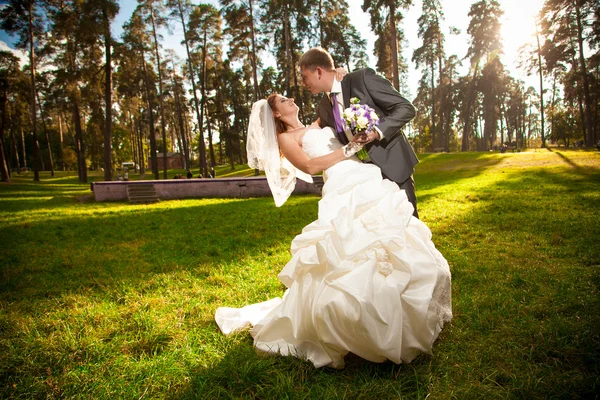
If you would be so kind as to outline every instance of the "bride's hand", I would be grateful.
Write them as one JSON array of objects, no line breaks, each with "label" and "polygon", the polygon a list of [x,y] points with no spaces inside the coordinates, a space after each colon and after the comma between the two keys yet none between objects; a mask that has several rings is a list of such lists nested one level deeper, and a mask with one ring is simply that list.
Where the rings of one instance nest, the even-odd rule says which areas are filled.
[{"label": "bride's hand", "polygon": [[342,67],[340,67],[335,69],[336,75],[336,79],[339,81],[341,81],[346,74],[347,76],[348,72]]}]

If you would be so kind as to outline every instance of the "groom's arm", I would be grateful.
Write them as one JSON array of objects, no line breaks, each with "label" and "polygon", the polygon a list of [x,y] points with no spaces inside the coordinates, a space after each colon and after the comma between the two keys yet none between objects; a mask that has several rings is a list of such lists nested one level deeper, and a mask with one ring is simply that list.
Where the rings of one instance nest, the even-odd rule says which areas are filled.
[{"label": "groom's arm", "polygon": [[399,92],[395,90],[389,81],[383,77],[377,74],[374,70],[367,68],[363,77],[365,86],[370,96],[377,107],[382,111],[383,115],[380,115],[380,122],[377,127],[383,135],[383,137],[388,139],[396,135],[402,127],[415,117],[415,109],[411,102],[401,96]]}]

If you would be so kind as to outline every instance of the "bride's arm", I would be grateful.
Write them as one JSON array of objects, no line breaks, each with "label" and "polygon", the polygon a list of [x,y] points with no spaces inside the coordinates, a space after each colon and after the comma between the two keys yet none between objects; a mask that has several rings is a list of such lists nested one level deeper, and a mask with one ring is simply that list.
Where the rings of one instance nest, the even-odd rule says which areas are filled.
[{"label": "bride's arm", "polygon": [[278,136],[279,147],[283,155],[298,169],[308,174],[316,174],[332,166],[357,152],[361,148],[358,144],[353,142],[333,152],[323,156],[311,159],[304,152],[293,136],[284,134]]}]

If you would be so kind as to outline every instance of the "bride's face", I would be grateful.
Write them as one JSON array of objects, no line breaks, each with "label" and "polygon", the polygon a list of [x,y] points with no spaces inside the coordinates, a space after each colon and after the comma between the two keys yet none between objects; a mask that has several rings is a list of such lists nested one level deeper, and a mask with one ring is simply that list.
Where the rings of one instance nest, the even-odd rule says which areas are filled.
[{"label": "bride's face", "polygon": [[293,98],[287,98],[283,96],[277,96],[275,101],[275,105],[274,116],[278,118],[284,118],[288,116],[294,116],[298,113],[299,108],[295,103]]}]

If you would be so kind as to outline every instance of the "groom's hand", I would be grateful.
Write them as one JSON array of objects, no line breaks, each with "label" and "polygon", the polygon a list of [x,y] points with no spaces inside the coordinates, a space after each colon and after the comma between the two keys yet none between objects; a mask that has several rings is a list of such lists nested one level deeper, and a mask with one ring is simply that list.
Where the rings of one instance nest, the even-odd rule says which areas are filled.
[{"label": "groom's hand", "polygon": [[360,144],[364,145],[380,139],[379,133],[375,130],[371,130],[371,131],[364,133],[357,134],[354,138],[353,142],[354,141]]}]

